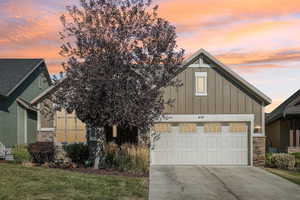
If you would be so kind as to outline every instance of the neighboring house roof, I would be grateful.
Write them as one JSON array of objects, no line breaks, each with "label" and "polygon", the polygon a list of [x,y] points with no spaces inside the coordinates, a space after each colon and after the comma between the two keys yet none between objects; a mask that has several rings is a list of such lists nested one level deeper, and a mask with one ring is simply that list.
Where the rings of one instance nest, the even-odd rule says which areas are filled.
[{"label": "neighboring house roof", "polygon": [[[8,96],[20,85],[26,80],[26,78],[30,76],[39,66],[46,67],[45,63],[43,59],[0,59],[0,95],[3,96]],[[46,76],[49,82],[49,84],[51,84],[51,80],[47,70],[45,70]]]},{"label": "neighboring house roof", "polygon": [[300,115],[300,89],[292,95],[286,100],[282,103],[269,114],[267,118],[267,122],[268,124],[287,115]]},{"label": "neighboring house roof", "polygon": [[[188,58],[184,60],[182,65],[185,67],[187,67],[195,61],[195,59],[196,59],[202,55],[203,55],[211,61],[224,73],[228,76],[230,76],[236,83],[259,99],[263,102],[265,106],[271,104],[272,102],[271,98],[270,98],[263,93],[255,87],[240,76],[235,72],[225,65],[219,61],[213,56],[209,53],[203,49],[200,49]],[[185,69],[184,67],[183,70]]]},{"label": "neighboring house roof", "polygon": [[34,111],[38,111],[37,110],[35,107],[34,108],[32,104],[21,98],[17,98],[17,102],[22,105],[22,106],[28,110]]},{"label": "neighboring house roof", "polygon": [[37,104],[44,100],[46,98],[47,98],[48,95],[54,92],[58,89],[58,87],[66,78],[66,76],[57,81],[57,83],[51,86],[44,91],[30,102],[33,105]]}]

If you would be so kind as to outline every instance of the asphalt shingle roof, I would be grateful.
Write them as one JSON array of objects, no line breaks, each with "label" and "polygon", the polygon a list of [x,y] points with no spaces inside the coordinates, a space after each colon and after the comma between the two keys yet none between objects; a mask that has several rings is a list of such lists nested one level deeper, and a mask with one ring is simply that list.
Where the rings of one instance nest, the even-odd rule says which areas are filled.
[{"label": "asphalt shingle roof", "polygon": [[273,111],[267,116],[267,123],[270,123],[279,118],[286,115],[293,114],[300,114],[300,104],[299,106],[300,100],[300,89],[296,92],[281,104]]},{"label": "asphalt shingle roof", "polygon": [[8,96],[10,91],[16,87],[24,77],[25,77],[43,60],[41,59],[0,59],[0,95],[4,96]]}]

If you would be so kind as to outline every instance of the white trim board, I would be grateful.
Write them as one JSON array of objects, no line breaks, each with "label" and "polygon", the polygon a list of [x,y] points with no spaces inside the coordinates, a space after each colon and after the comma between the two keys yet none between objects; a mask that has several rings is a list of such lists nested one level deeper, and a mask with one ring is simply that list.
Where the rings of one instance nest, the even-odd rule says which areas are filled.
[{"label": "white trim board", "polygon": [[160,117],[156,122],[225,122],[238,121],[240,122],[245,121],[250,122],[254,121],[254,114],[209,114],[199,115],[181,114],[175,114],[171,115],[165,115]]}]

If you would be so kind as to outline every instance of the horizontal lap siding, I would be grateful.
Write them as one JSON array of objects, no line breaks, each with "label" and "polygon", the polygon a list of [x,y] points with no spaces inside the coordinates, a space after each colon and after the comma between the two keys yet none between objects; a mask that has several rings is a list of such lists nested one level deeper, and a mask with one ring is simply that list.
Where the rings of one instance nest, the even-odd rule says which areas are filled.
[{"label": "horizontal lap siding", "polygon": [[[164,89],[164,99],[166,100],[169,98],[176,99],[172,107],[166,106],[165,113],[170,114],[255,114],[255,126],[262,126],[262,107],[259,102],[258,102],[243,91],[234,83],[229,80],[213,68],[187,68],[186,70],[179,74],[177,78],[181,80],[183,84],[183,86],[177,89],[168,87]],[[195,72],[207,72],[208,82],[207,80],[208,86],[208,96],[195,96]]]}]

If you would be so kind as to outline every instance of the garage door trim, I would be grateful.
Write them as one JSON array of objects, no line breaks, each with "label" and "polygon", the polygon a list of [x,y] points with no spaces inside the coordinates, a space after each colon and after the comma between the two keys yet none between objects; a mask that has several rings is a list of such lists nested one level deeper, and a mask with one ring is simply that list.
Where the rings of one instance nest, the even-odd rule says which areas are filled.
[{"label": "garage door trim", "polygon": [[[253,166],[253,140],[254,120],[254,114],[219,114],[211,115],[213,114],[201,115],[195,115],[181,114],[178,114],[174,115],[166,115],[162,116],[156,121],[157,123],[162,122],[246,122],[250,123],[250,146],[249,144],[250,150],[249,148],[250,154],[250,166]],[[152,150],[151,152],[151,159],[152,157]],[[151,164],[152,166],[152,161]]]}]

